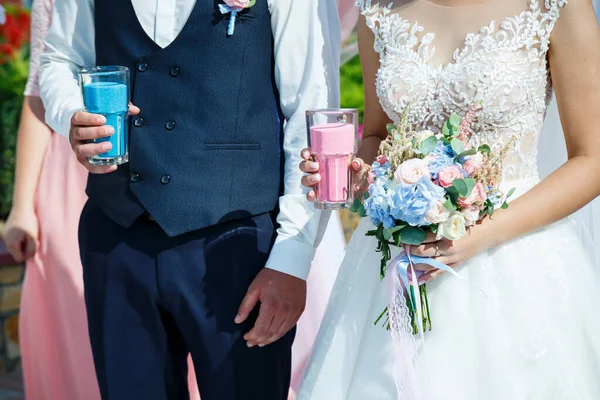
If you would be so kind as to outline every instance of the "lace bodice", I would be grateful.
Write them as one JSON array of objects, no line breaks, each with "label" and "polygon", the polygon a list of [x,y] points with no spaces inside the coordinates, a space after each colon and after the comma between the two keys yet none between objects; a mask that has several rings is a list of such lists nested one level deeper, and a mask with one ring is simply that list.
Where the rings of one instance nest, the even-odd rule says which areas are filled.
[{"label": "lace bodice", "polygon": [[377,92],[383,109],[394,122],[398,122],[400,114],[409,106],[409,121],[419,127],[438,131],[452,112],[463,115],[474,106],[481,106],[474,129],[478,141],[494,147],[501,147],[514,137],[515,141],[505,160],[504,179],[537,179],[537,145],[546,109],[553,93],[547,59],[551,33],[566,0],[488,0],[472,6],[450,7],[437,5],[427,0],[398,0],[393,3],[376,3],[371,0],[356,0],[375,36],[375,49],[380,55],[381,65],[376,79]]}]

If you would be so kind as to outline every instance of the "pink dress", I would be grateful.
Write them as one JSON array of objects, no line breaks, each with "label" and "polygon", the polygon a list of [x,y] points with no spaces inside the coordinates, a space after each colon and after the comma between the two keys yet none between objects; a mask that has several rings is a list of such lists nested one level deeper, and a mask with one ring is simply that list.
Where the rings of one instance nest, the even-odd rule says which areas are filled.
[{"label": "pink dress", "polygon": [[[66,138],[57,134],[52,134],[46,153],[36,194],[36,209],[40,230],[40,242],[38,253],[27,263],[21,303],[19,332],[25,390],[27,400],[99,400],[100,398],[89,340],[83,293],[82,270],[80,262],[77,236],[80,213],[87,198],[84,191],[88,173],[78,162]],[[50,25],[54,0],[34,0],[32,11],[31,59],[29,80],[25,92],[26,96],[39,96],[38,79],[39,57],[44,48],[44,38]],[[200,400],[194,373],[190,362],[190,400]]]}]

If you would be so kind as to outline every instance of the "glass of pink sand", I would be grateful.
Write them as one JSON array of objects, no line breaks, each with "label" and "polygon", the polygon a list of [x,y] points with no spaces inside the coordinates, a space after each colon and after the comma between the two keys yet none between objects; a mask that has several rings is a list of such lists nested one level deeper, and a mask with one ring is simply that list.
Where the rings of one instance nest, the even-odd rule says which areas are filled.
[{"label": "glass of pink sand", "polygon": [[306,111],[308,140],[314,160],[319,163],[319,173],[322,179],[315,188],[316,195],[315,208],[322,209],[339,209],[350,207],[353,201],[352,178],[351,163],[356,153],[358,146],[358,109],[323,109]]}]

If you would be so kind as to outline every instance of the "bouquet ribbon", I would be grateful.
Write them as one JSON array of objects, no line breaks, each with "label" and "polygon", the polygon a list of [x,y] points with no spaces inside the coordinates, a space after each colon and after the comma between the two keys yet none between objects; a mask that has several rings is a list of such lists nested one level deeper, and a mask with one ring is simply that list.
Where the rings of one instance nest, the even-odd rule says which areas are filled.
[{"label": "bouquet ribbon", "polygon": [[[410,246],[407,246],[406,249],[393,259],[389,267],[393,271],[397,271],[403,289],[407,291],[413,308],[417,314],[417,324],[419,332],[424,343],[423,318],[420,291],[418,281],[418,277],[424,274],[422,271],[415,271],[414,265],[418,264],[426,264],[438,269],[449,273],[463,280],[463,279],[453,268],[438,261],[433,258],[428,258],[416,256],[410,254]],[[411,285],[414,289],[415,293],[411,296]],[[412,286],[409,280],[409,271],[410,273],[410,279],[413,284]]]}]

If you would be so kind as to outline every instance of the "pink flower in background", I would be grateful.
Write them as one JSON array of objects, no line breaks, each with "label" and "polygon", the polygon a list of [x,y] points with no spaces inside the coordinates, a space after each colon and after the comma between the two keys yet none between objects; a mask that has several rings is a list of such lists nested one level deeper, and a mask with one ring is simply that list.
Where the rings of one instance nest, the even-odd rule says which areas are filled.
[{"label": "pink flower in background", "polygon": [[224,0],[225,4],[230,7],[234,9],[242,9],[248,7],[250,0]]},{"label": "pink flower in background", "polygon": [[377,159],[377,160],[380,165],[385,165],[383,164],[387,163],[387,157],[384,155],[380,155]]},{"label": "pink flower in background", "polygon": [[458,166],[453,165],[448,167],[443,168],[438,174],[438,183],[441,187],[446,188],[453,185],[452,184],[455,179],[460,179],[464,177],[462,172]]}]

